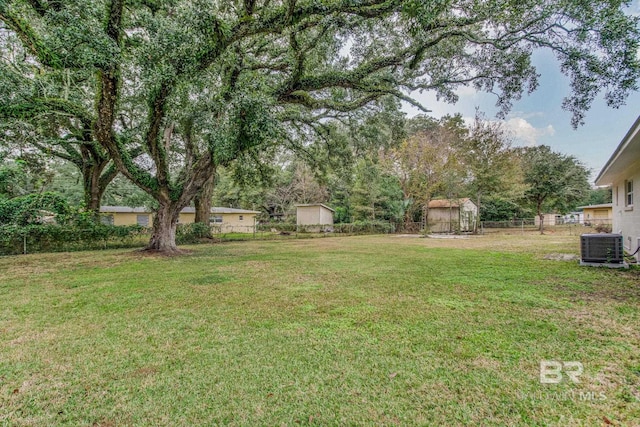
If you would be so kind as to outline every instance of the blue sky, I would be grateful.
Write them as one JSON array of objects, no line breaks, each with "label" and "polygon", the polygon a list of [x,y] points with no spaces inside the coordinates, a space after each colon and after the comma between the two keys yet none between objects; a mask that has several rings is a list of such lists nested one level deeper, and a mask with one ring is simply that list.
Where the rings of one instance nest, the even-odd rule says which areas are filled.
[{"label": "blue sky", "polygon": [[[571,114],[561,109],[562,99],[570,93],[569,79],[560,72],[559,65],[551,52],[539,51],[534,54],[534,62],[540,75],[538,90],[529,95],[524,95],[520,101],[515,101],[511,113],[505,118],[505,126],[512,133],[514,145],[550,145],[553,150],[572,155],[576,157],[592,170],[591,181],[595,178],[620,142],[640,114],[640,92],[632,93],[624,105],[617,109],[608,108],[601,96],[595,100],[590,110],[586,113],[585,124],[574,130],[570,124]],[[453,105],[438,101],[432,93],[412,94],[415,98],[432,111],[431,115],[438,117],[447,114],[461,113],[466,118],[473,118],[476,106],[486,114],[488,118],[494,119],[497,111],[495,107],[496,96],[463,88],[459,91],[460,99]],[[630,8],[631,14],[640,14],[640,0],[635,0]],[[417,114],[419,110],[406,106],[405,110],[410,116]]]}]

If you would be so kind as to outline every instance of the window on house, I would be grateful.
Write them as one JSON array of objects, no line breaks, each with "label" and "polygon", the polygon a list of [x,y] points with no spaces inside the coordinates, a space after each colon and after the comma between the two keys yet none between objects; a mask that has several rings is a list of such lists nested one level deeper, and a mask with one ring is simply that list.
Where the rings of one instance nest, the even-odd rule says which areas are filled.
[{"label": "window on house", "polygon": [[114,223],[114,216],[112,215],[102,215],[100,219],[102,224],[105,225],[113,225]]},{"label": "window on house", "polygon": [[148,227],[149,225],[149,215],[137,215],[137,225],[144,227]]},{"label": "window on house", "polygon": [[223,217],[220,215],[212,215],[214,216],[210,216],[210,223],[222,223],[223,221]]},{"label": "window on house", "polygon": [[633,206],[633,182],[634,181],[630,180],[629,181],[625,181],[625,206]]},{"label": "window on house", "polygon": [[243,215],[239,215],[239,220],[242,221],[243,219]]}]

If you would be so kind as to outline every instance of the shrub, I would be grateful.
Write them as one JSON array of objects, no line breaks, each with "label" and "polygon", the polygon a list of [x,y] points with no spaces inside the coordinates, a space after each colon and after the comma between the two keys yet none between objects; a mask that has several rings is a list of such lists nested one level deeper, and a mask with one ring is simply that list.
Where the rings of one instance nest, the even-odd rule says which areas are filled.
[{"label": "shrub", "polygon": [[208,239],[212,238],[211,227],[206,224],[200,223],[191,223],[187,224],[178,224],[176,232],[176,243],[181,244],[195,243],[202,239]]},{"label": "shrub", "polygon": [[25,246],[28,253],[77,250],[101,248],[108,246],[116,247],[131,246],[136,237],[146,234],[146,230],[138,225],[126,226],[115,226],[92,223],[81,227],[73,225],[49,224],[32,224],[25,226],[21,226],[14,224],[0,226],[0,255],[7,255],[23,253]]},{"label": "shrub", "polygon": [[599,233],[611,233],[612,229],[613,228],[609,225],[605,224],[597,224],[596,226],[595,224],[594,230]]},{"label": "shrub", "polygon": [[267,222],[265,223],[261,223],[257,224],[257,231],[269,232],[273,231],[278,232],[295,232],[297,228],[296,223],[274,222]]},{"label": "shrub", "polygon": [[359,221],[349,224],[335,224],[333,227],[335,232],[340,233],[372,234],[387,234],[395,232],[395,224],[386,221],[370,220]]},{"label": "shrub", "polygon": [[55,215],[56,222],[63,223],[67,221],[72,214],[72,210],[64,199],[60,195],[53,193],[44,193],[42,194],[31,194],[0,201],[0,225],[13,224],[20,226],[24,226],[32,224],[38,224],[43,222],[43,217],[50,213]]}]

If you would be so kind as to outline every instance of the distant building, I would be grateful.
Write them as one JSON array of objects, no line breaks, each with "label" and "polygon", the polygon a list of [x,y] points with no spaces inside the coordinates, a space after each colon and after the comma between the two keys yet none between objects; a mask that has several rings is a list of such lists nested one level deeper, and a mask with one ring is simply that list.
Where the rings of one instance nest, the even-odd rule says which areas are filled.
[{"label": "distant building", "polygon": [[563,222],[566,224],[582,224],[584,221],[584,213],[580,211],[576,211],[563,215]]},{"label": "distant building", "polygon": [[460,199],[437,199],[431,200],[428,204],[427,217],[426,221],[429,230],[434,233],[460,231],[474,231],[478,210],[477,206],[468,198],[462,198]]},{"label": "distant building", "polygon": [[300,204],[296,206],[296,223],[298,228],[303,227],[307,231],[311,231],[318,232],[332,227],[334,223],[334,216],[335,210],[323,204]]},{"label": "distant building", "polygon": [[[543,226],[552,226],[559,225],[563,224],[564,220],[564,216],[556,213],[547,213],[543,215]],[[540,215],[535,215],[534,219],[534,223],[536,227],[540,226]]]},{"label": "distant building", "polygon": [[583,221],[585,225],[612,225],[613,212],[612,203],[604,204],[582,206],[577,208],[583,210]]},{"label": "distant building", "polygon": [[[220,207],[211,207],[210,224],[221,232],[229,232],[252,233],[255,231],[256,216],[261,212],[257,211]],[[153,211],[145,207],[102,206],[100,210],[102,223],[116,225],[139,225],[145,227],[151,227],[153,223]],[[191,207],[186,207],[180,213],[178,222],[183,224],[195,222],[195,208]]]},{"label": "distant building", "polygon": [[[623,241],[625,249],[632,254],[640,247],[640,202],[637,209],[634,205],[635,198],[634,187],[640,188],[640,116],[638,118],[629,130],[601,171],[595,181],[597,186],[608,186],[612,188],[613,201],[612,206],[612,232],[623,234]],[[640,261],[640,257],[636,253],[636,258]]]}]

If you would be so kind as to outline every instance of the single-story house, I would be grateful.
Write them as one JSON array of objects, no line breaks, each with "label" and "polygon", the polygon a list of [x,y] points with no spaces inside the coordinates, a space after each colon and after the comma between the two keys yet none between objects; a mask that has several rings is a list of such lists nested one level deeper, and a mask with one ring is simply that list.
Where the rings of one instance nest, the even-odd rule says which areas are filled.
[{"label": "single-story house", "polygon": [[463,231],[474,231],[478,210],[477,206],[468,198],[461,198],[459,199],[436,199],[432,200],[428,203],[427,216],[427,224],[430,231],[436,233],[440,232]]},{"label": "single-story house", "polygon": [[335,210],[323,204],[317,203],[319,204],[300,204],[296,205],[296,223],[298,228],[303,227],[307,231],[314,231],[318,232],[332,227],[334,223],[334,216]]},{"label": "single-story house", "polygon": [[[634,208],[634,186],[640,189],[640,115],[620,143],[595,180],[597,186],[610,186],[612,190],[612,204],[613,208],[612,223],[612,232],[622,234],[624,247],[630,253],[635,252],[640,245],[640,202],[637,208]],[[635,258],[640,260],[637,253]]]},{"label": "single-story house", "polygon": [[[254,233],[256,222],[256,216],[261,212],[257,211],[231,208],[221,207],[211,207],[210,225],[221,232],[235,232]],[[150,208],[142,207],[108,206],[102,206],[100,210],[102,222],[106,224],[119,225],[139,225],[145,227],[152,227],[154,212]],[[191,207],[186,207],[180,213],[178,223],[193,223],[195,220],[195,208]]]},{"label": "single-story house", "polygon": [[583,206],[577,208],[583,210],[583,220],[585,225],[612,225],[613,210],[613,206],[611,202],[607,204],[603,204]]}]

